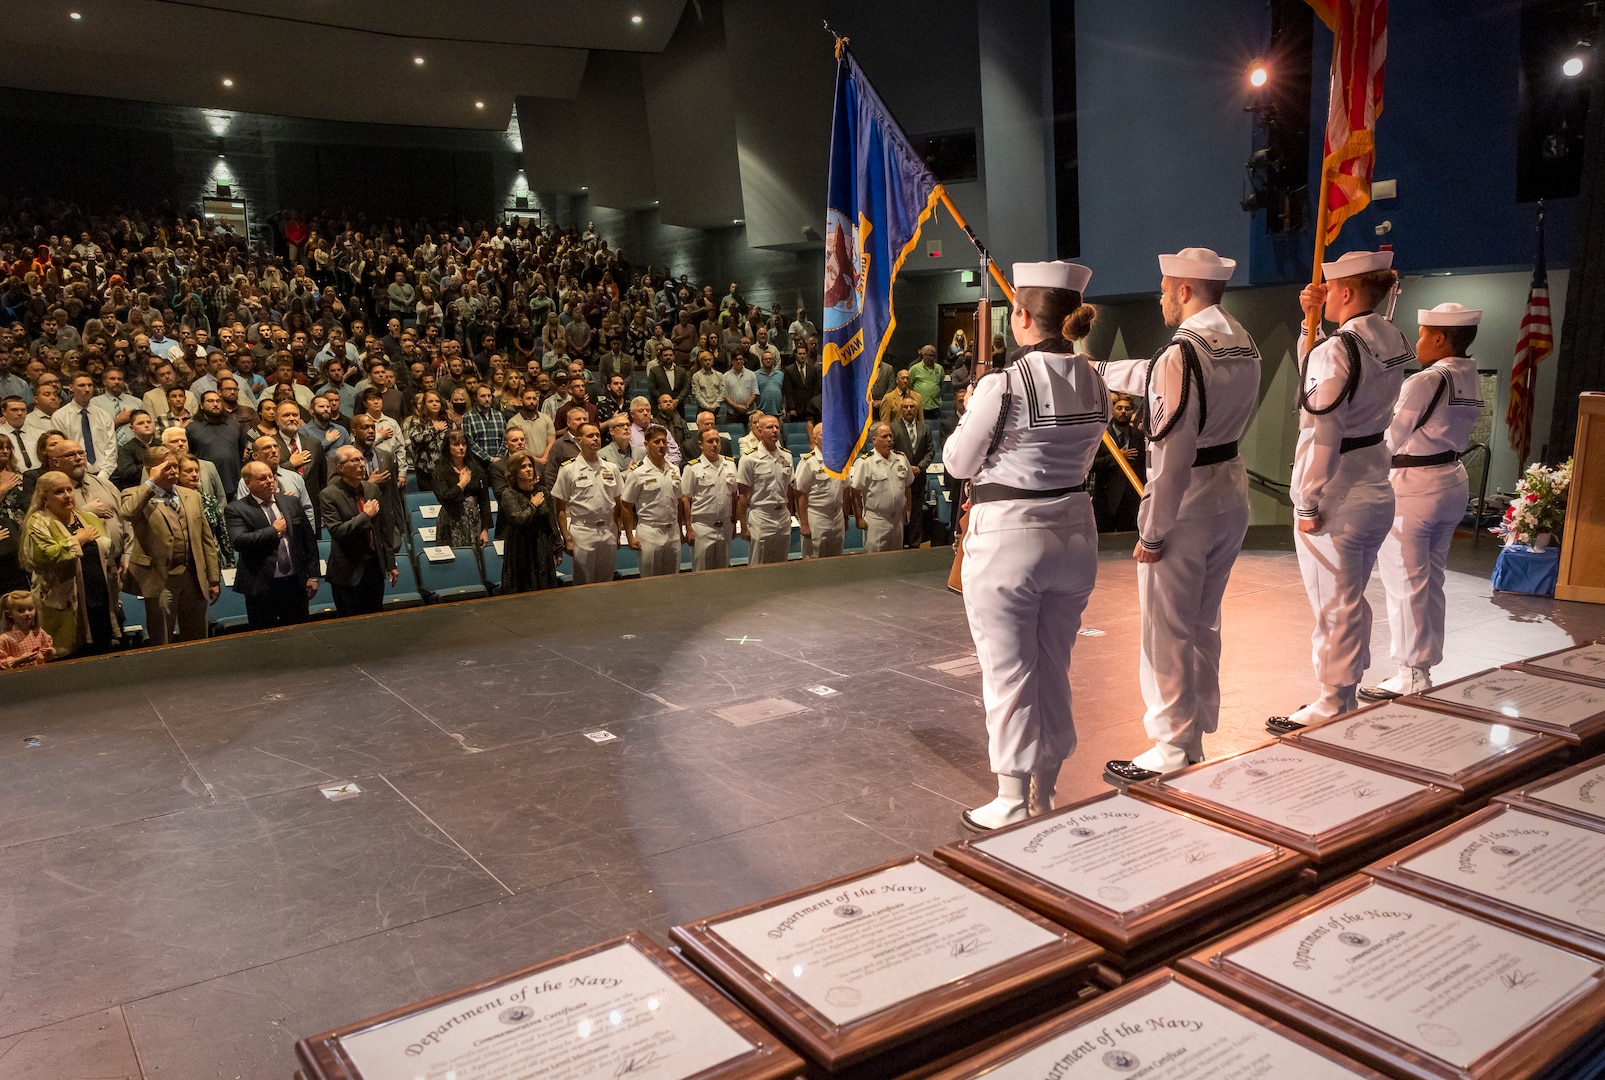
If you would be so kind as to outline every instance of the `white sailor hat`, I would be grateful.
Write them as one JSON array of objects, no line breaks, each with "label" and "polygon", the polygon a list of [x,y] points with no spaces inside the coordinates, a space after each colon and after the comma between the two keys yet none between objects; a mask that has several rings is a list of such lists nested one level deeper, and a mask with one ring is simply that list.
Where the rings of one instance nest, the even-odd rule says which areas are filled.
[{"label": "white sailor hat", "polygon": [[1429,309],[1418,309],[1418,325],[1429,326],[1479,326],[1482,314],[1482,309],[1470,309],[1458,303],[1446,302]]},{"label": "white sailor hat", "polygon": [[1084,292],[1092,274],[1090,268],[1074,263],[1062,261],[1014,263],[1012,269],[1015,287],[1033,287],[1069,290],[1079,294]]},{"label": "white sailor hat", "polygon": [[1329,281],[1352,277],[1375,271],[1391,269],[1393,260],[1393,250],[1383,250],[1374,252],[1361,250],[1348,252],[1335,261],[1322,263],[1323,278]]},{"label": "white sailor hat", "polygon": [[1212,249],[1197,247],[1183,249],[1176,254],[1161,254],[1158,258],[1162,274],[1166,277],[1225,281],[1232,277],[1236,264],[1235,260],[1222,258]]}]

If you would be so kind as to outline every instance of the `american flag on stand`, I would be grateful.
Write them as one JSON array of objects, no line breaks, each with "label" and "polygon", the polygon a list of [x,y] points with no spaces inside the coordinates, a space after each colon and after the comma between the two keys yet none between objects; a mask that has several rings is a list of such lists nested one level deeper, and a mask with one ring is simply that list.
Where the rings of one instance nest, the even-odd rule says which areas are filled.
[{"label": "american flag on stand", "polygon": [[1543,239],[1543,212],[1539,209],[1537,257],[1527,304],[1521,325],[1521,334],[1516,349],[1506,416],[1509,442],[1520,462],[1526,463],[1530,451],[1533,410],[1538,365],[1554,348]]}]

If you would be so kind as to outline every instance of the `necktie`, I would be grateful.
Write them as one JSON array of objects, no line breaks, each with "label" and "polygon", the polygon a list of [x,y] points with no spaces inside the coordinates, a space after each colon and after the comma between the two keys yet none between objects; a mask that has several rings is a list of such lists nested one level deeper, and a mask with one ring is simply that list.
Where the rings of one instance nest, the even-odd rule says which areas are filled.
[{"label": "necktie", "polygon": [[[274,573],[276,577],[288,577],[293,571],[292,561],[289,549],[288,536],[288,530],[280,536],[276,555]],[[276,504],[272,502],[263,502],[261,504],[270,526],[280,517]]]},{"label": "necktie", "polygon": [[96,462],[96,456],[88,407],[83,407],[80,411],[80,417],[82,440],[89,464],[93,466]]},{"label": "necktie", "polygon": [[21,431],[13,428],[12,435],[19,449],[26,468],[31,470],[34,466],[28,453],[25,440]]}]

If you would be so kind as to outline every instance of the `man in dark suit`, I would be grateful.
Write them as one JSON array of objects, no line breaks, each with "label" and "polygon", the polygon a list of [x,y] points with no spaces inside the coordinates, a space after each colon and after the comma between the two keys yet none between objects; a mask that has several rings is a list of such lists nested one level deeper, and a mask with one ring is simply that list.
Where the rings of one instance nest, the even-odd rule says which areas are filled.
[{"label": "man in dark suit", "polygon": [[934,454],[934,447],[928,426],[923,421],[921,408],[917,399],[911,396],[904,396],[901,406],[901,415],[891,423],[893,440],[892,449],[903,454],[911,466],[911,479],[909,497],[912,509],[908,523],[904,531],[904,547],[917,549],[926,538],[926,470],[931,464]]},{"label": "man in dark suit", "polygon": [[818,362],[810,357],[806,345],[799,345],[794,350],[794,361],[783,368],[783,391],[788,421],[817,421],[821,419],[822,403],[821,374]]},{"label": "man in dark suit", "polygon": [[[1090,471],[1092,483],[1091,499],[1098,531],[1134,531],[1137,527],[1137,512],[1142,498],[1125,477],[1106,446],[1100,445]],[[1139,477],[1145,475],[1145,439],[1136,422],[1136,405],[1131,395],[1113,394],[1112,417],[1107,430],[1113,442]]]},{"label": "man in dark suit", "polygon": [[649,384],[651,400],[656,401],[665,393],[673,397],[675,409],[680,409],[691,390],[691,374],[688,369],[676,363],[674,349],[664,348],[659,351],[658,364],[649,370]]},{"label": "man in dark suit", "polygon": [[364,413],[353,418],[351,432],[353,444],[363,455],[366,479],[377,487],[384,517],[391,530],[390,545],[393,550],[399,550],[405,540],[404,531],[407,520],[404,497],[394,456],[391,451],[380,448],[377,443],[377,422],[370,414]]},{"label": "man in dark suit", "polygon": [[310,598],[317,592],[319,573],[317,540],[298,497],[277,493],[274,469],[254,460],[243,467],[242,478],[249,494],[227,505],[224,512],[229,535],[238,558],[233,589],[244,596],[249,628],[254,630],[301,623],[308,619]]},{"label": "man in dark suit", "polygon": [[332,541],[326,576],[332,587],[337,613],[343,616],[377,612],[382,608],[386,576],[392,585],[399,577],[395,564],[395,548],[390,542],[392,530],[383,511],[378,486],[362,479],[366,468],[362,452],[354,446],[344,446],[334,452],[335,474],[320,495],[321,517]]},{"label": "man in dark suit", "polygon": [[[276,416],[281,466],[295,472],[302,477],[308,492],[321,492],[329,481],[329,471],[324,448],[316,438],[301,433],[302,415],[296,403],[288,401],[279,404]],[[321,517],[321,511],[315,506],[315,517]]]},{"label": "man in dark suit", "polygon": [[507,474],[507,462],[515,453],[527,452],[528,438],[522,429],[509,426],[505,436],[505,456],[494,459],[488,467],[488,479],[492,498],[497,506],[492,537],[497,540],[505,540],[508,519],[504,509],[506,505],[505,496],[510,483]]}]

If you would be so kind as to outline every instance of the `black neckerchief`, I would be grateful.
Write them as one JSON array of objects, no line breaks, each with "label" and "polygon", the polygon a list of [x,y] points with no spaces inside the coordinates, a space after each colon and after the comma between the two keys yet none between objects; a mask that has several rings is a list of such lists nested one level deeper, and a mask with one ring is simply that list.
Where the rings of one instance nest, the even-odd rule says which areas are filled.
[{"label": "black neckerchief", "polygon": [[1024,355],[1034,352],[1041,352],[1061,354],[1074,354],[1074,347],[1072,343],[1055,334],[1029,345],[1021,346],[1006,354],[1006,362],[1012,364]]}]

